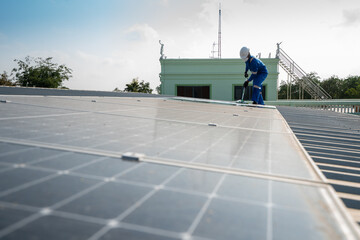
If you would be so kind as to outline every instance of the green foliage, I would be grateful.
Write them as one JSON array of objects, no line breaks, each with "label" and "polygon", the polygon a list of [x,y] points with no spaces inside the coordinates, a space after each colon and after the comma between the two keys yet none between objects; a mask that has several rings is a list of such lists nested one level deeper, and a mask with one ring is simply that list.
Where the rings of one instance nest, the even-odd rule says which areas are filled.
[{"label": "green foliage", "polygon": [[338,99],[342,98],[341,94],[343,91],[343,81],[336,76],[331,76],[331,77],[321,82],[320,86],[334,99]]},{"label": "green foliage", "polygon": [[310,73],[306,75],[303,79],[310,79],[314,82],[318,84],[320,84],[321,81],[320,78],[316,72],[310,72]]},{"label": "green foliage", "polygon": [[278,99],[287,99],[287,92],[288,84],[284,81],[283,80],[280,84],[280,86],[278,90]]},{"label": "green foliage", "polygon": [[[306,76],[312,78],[315,82],[319,83],[322,88],[327,92],[328,92],[333,99],[341,99],[356,98],[360,98],[360,76],[350,76],[344,79],[340,79],[340,78],[336,76],[332,76],[329,78],[322,81],[317,77],[316,73],[312,73]],[[278,99],[287,99],[287,88],[289,87],[286,82],[282,82],[278,91]],[[298,99],[299,84],[300,83],[296,82],[291,84],[291,99]],[[311,99],[310,95],[305,92],[304,95],[304,99]]]},{"label": "green foliage", "polygon": [[345,98],[360,98],[360,76],[349,76],[343,83],[344,97]]},{"label": "green foliage", "polygon": [[[299,99],[299,91],[300,81],[298,81],[296,82],[291,84],[291,86],[285,82],[282,82],[278,91],[278,99],[287,99],[288,94],[290,99],[290,89],[291,91],[291,99]],[[304,97],[304,99],[311,99],[311,95],[309,94],[305,91],[303,91]],[[302,97],[302,92],[300,94]],[[301,88],[300,88],[301,90],[303,89]]]},{"label": "green foliage", "polygon": [[139,78],[134,78],[131,83],[127,84],[126,83],[126,88],[123,90],[126,92],[135,92],[148,93],[152,93],[153,90],[150,87],[150,83],[148,82],[145,83],[143,79],[140,83],[138,79]]},{"label": "green foliage", "polygon": [[156,90],[158,94],[161,94],[161,85],[160,85],[156,87]]},{"label": "green foliage", "polygon": [[[302,91],[301,82],[307,80],[305,79],[310,79],[316,83],[320,84],[320,79],[316,72],[311,72],[306,76],[302,78],[297,81],[295,81],[290,84],[288,84],[284,81],[281,82],[280,87],[278,91],[278,99],[287,99],[288,95],[290,99],[290,89],[291,91],[291,99],[299,99],[299,92],[300,88]],[[304,99],[311,99],[311,95],[309,94],[305,91],[303,91],[304,96]],[[301,98],[302,96],[302,92],[300,92]]]},{"label": "green foliage", "polygon": [[15,83],[12,82],[8,75],[6,71],[4,71],[0,76],[0,85],[9,86],[15,86]]},{"label": "green foliage", "polygon": [[60,65],[51,62],[52,58],[50,57],[45,59],[39,58],[31,58],[27,56],[24,61],[16,59],[14,61],[18,64],[18,68],[13,68],[13,73],[15,73],[15,78],[16,82],[22,86],[36,87],[53,88],[57,88],[62,87],[63,81],[67,80],[71,77],[72,70],[64,65]]},{"label": "green foliage", "polygon": [[322,87],[335,99],[360,98],[360,76],[350,76],[344,79],[341,79],[336,76],[333,76],[328,79],[324,80],[321,84]]}]

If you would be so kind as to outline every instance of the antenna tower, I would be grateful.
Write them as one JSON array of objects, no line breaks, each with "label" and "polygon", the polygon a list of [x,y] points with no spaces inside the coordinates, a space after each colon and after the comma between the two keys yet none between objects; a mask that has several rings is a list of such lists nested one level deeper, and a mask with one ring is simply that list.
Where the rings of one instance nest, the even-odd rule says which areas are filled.
[{"label": "antenna tower", "polygon": [[218,36],[218,58],[221,59],[221,3],[219,3],[219,21]]},{"label": "antenna tower", "polygon": [[211,54],[213,54],[209,57],[213,59],[215,58],[215,54],[217,51],[215,49],[216,44],[217,45],[214,41],[212,48]]}]

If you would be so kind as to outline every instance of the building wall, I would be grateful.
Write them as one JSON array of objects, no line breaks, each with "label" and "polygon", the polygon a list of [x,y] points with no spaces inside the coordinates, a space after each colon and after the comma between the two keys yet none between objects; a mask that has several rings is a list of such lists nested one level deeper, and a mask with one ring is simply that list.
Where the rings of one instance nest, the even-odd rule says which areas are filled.
[{"label": "building wall", "polygon": [[[161,83],[161,93],[167,95],[177,95],[176,89],[178,85],[189,86],[193,86],[210,85],[210,99],[233,101],[234,99],[234,85],[242,85],[245,80],[244,76],[245,64],[242,59],[160,59],[161,67],[160,79]],[[261,59],[266,66],[269,72],[267,79],[263,83],[266,87],[266,100],[277,100],[278,64],[278,59],[274,58]]]}]

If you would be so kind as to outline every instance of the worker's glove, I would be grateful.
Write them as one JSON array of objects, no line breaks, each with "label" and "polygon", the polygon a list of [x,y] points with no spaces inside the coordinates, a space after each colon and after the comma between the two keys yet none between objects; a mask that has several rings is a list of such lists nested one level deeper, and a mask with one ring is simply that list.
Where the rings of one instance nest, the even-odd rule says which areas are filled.
[{"label": "worker's glove", "polygon": [[248,78],[248,73],[246,71],[244,74],[245,78]]},{"label": "worker's glove", "polygon": [[248,81],[245,81],[243,85],[245,89],[246,87],[247,89],[249,82]]}]

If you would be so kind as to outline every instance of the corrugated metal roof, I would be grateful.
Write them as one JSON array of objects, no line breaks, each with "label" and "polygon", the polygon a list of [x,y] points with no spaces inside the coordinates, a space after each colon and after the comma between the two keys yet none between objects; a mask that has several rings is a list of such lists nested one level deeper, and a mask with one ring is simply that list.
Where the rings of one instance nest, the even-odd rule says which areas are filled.
[{"label": "corrugated metal roof", "polygon": [[307,151],[326,177],[350,211],[356,221],[360,224],[360,116],[350,114],[336,113],[328,111],[315,110],[307,108],[277,107],[288,122],[289,125]]},{"label": "corrugated metal roof", "polygon": [[126,239],[342,239],[358,239],[359,233],[343,206],[296,138],[277,109],[263,109],[214,104],[176,101],[164,98],[57,97],[27,96],[3,96],[0,105],[0,212],[2,216],[0,238],[11,239],[37,238],[42,239],[119,239],[119,236]]}]

